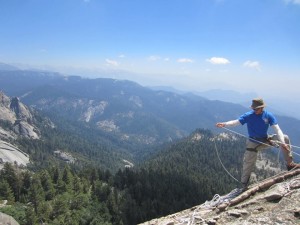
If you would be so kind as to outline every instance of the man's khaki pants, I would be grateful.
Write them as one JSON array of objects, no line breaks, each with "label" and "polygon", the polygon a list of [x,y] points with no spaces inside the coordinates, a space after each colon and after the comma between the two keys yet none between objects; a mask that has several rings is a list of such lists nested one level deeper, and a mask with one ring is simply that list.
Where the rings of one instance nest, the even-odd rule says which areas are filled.
[{"label": "man's khaki pants", "polygon": [[[273,147],[265,140],[264,143],[258,142],[253,141],[255,140],[250,140],[248,139],[246,143],[246,150],[244,154],[243,165],[241,180],[241,184],[242,183],[244,187],[247,187],[252,172],[253,172],[257,158],[257,152],[265,149]],[[289,151],[287,151],[281,147],[285,160],[288,165],[292,160],[292,154],[290,150],[291,149],[289,136],[285,135],[284,136],[284,140],[287,145],[288,145],[289,149]],[[274,134],[269,136],[269,140],[278,141],[278,135]]]}]

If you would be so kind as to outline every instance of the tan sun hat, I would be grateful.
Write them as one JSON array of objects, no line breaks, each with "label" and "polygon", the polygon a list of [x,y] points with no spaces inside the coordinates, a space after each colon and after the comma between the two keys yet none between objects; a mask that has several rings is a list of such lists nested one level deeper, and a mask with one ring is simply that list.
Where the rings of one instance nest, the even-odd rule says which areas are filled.
[{"label": "tan sun hat", "polygon": [[256,98],[252,100],[252,103],[251,108],[253,109],[262,108],[266,106],[262,98]]}]

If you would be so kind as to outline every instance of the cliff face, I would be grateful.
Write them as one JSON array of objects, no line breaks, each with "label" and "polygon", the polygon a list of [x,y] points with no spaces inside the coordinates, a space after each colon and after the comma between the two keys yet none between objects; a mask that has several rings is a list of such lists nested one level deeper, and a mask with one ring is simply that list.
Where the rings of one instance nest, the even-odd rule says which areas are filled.
[{"label": "cliff face", "polygon": [[[14,134],[30,138],[37,139],[39,138],[39,132],[35,127],[33,123],[33,117],[30,111],[17,97],[11,98],[10,98],[4,94],[5,93],[0,92],[0,120],[8,122],[12,124],[11,130],[9,129],[0,129],[0,137],[4,138],[13,137],[14,137]],[[11,131],[15,132],[13,134]]]},{"label": "cliff face", "polygon": [[246,191],[235,197],[228,197],[231,195],[218,196],[216,195],[212,200],[208,201],[201,205],[165,217],[152,220],[141,224],[142,225],[170,225],[183,224],[224,225],[238,225],[242,224],[253,225],[261,224],[268,225],[278,224],[293,225],[300,224],[300,169],[282,173],[258,183],[254,184]]},{"label": "cliff face", "polygon": [[18,97],[13,97],[12,99],[11,97],[10,107],[11,111],[13,111],[18,119],[20,120],[27,121],[30,123],[32,123],[32,116],[29,110],[25,105],[21,103]]},{"label": "cliff face", "polygon": [[0,93],[0,119],[8,121],[13,122],[16,120],[16,116],[15,113],[12,112],[10,108],[11,101],[10,98],[1,92]]},{"label": "cliff face", "polygon": [[0,92],[0,149],[0,171],[3,167],[4,163],[8,162],[15,164],[19,166],[26,166],[29,162],[29,156],[21,150],[15,145],[10,143],[9,144],[10,140],[16,139],[17,137],[22,136],[27,138],[38,139],[39,137],[39,133],[38,129],[34,126],[33,121],[33,117],[29,109],[15,97],[11,98]]}]

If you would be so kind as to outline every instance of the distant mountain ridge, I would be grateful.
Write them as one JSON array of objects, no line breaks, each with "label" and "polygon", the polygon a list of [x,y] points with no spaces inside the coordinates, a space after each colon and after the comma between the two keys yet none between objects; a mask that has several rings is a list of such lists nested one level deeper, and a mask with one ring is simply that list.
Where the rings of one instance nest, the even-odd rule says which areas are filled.
[{"label": "distant mountain ridge", "polygon": [[173,92],[179,94],[186,95],[190,95],[192,94],[203,97],[209,100],[215,100],[239,104],[249,109],[251,99],[258,97],[264,98],[266,102],[269,109],[274,113],[279,115],[292,117],[300,120],[300,113],[299,115],[300,108],[298,103],[299,103],[298,99],[292,96],[291,95],[292,99],[284,99],[261,96],[254,92],[241,93],[236,91],[224,89],[213,89],[205,91],[200,91],[188,92],[175,89],[176,88],[161,86],[149,87],[154,90],[161,90]]},{"label": "distant mountain ridge", "polygon": [[285,100],[278,98],[275,99],[271,97],[258,96],[255,92],[243,93],[244,94],[234,91],[230,90],[226,90],[214,89],[216,90],[211,90],[200,92],[196,92],[195,94],[205,97],[210,100],[219,100],[221,101],[235,103],[240,104],[245,107],[249,108],[251,99],[255,98],[260,97],[264,98],[268,108],[274,113],[285,116],[294,117],[292,118],[300,119],[300,115],[298,112],[300,111],[299,102],[296,98],[292,98],[287,100],[285,98]]},{"label": "distant mountain ridge", "polygon": [[236,91],[229,90],[225,90],[213,89],[215,90],[210,90],[206,91],[198,92],[196,94],[207,98],[211,100],[218,100],[227,102],[231,102],[241,104],[243,105],[246,101],[249,102],[249,100],[253,99],[253,98],[257,97],[257,94],[253,92],[254,93],[246,93],[242,94]]},{"label": "distant mountain ridge", "polygon": [[0,61],[0,70],[5,71],[13,71],[18,70],[20,69],[16,67],[8,64],[2,63]]},{"label": "distant mountain ridge", "polygon": [[[237,118],[243,113],[250,109],[239,104],[215,100],[211,100],[192,94],[179,94],[167,91],[152,90],[130,81],[105,78],[89,79],[78,76],[68,76],[57,73],[49,72],[25,71],[0,71],[0,88],[12,96],[20,96],[23,102],[29,105],[41,110],[49,116],[64,118],[73,123],[77,123],[92,128],[93,132],[97,132],[114,144],[135,154],[145,151],[150,147],[181,138],[198,128],[204,128],[219,132],[214,125],[217,121],[224,121]],[[289,117],[277,116],[281,127],[290,137],[295,145],[299,145],[300,121]],[[236,131],[246,134],[246,128],[237,126]]]},{"label": "distant mountain ridge", "polygon": [[[47,111],[57,113],[67,117],[72,120],[77,121],[84,121],[90,125],[96,126],[106,132],[119,134],[119,137],[123,139],[132,138],[136,140],[142,140],[143,143],[155,142],[162,143],[168,140],[180,138],[187,134],[198,127],[209,127],[213,126],[214,115],[213,110],[218,114],[215,116],[222,118],[225,113],[218,113],[217,108],[213,102],[197,96],[189,97],[176,94],[171,92],[159,91],[154,91],[129,81],[122,81],[110,79],[84,79],[77,76],[63,76],[58,74],[38,72],[22,71],[7,71],[0,73],[0,86],[7,94],[20,96],[25,103]],[[234,104],[229,107],[242,111],[242,107]]]}]

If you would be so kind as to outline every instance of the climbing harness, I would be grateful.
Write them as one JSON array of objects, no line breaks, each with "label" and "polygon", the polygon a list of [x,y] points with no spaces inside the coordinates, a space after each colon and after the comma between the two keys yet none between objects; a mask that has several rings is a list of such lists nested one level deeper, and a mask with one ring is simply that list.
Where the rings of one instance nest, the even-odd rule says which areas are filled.
[{"label": "climbing harness", "polygon": [[[224,129],[231,132],[232,133],[233,133],[246,138],[253,141],[263,145],[266,145],[270,147],[277,147],[278,145],[278,148],[280,144],[285,144],[281,142],[276,140],[271,140],[271,143],[267,143],[263,142],[260,141],[242,134],[232,130],[225,127],[221,127]],[[294,146],[296,145],[289,144],[289,146],[295,148],[300,149],[300,147],[298,146]],[[300,154],[299,154],[295,152],[291,151],[293,155],[294,154],[300,156]]]}]

